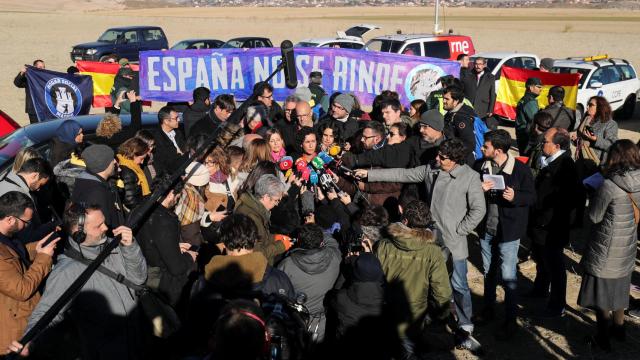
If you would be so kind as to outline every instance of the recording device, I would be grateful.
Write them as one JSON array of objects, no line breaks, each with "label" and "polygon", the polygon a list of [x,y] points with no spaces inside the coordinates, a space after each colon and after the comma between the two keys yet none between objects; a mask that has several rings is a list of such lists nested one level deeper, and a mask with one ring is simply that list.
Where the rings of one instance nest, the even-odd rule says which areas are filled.
[{"label": "recording device", "polygon": [[364,248],[362,244],[363,238],[364,240],[364,235],[361,230],[352,230],[347,237],[348,238],[348,242],[347,246],[348,248],[348,252],[355,253],[360,253],[364,252]]},{"label": "recording device", "polygon": [[284,64],[284,71],[286,87],[290,89],[295,89],[298,85],[296,68],[295,64],[293,44],[290,40],[284,40],[281,44],[281,49],[282,61]]},{"label": "recording device", "polygon": [[198,245],[194,245],[192,244],[188,250],[189,251],[198,252],[200,248],[200,246]]},{"label": "recording device", "polygon": [[324,190],[327,191],[335,191],[336,193],[340,193],[341,191],[340,189],[334,181],[330,174],[326,173],[325,173],[320,176],[320,183]]},{"label": "recording device", "polygon": [[329,155],[333,157],[340,155],[342,151],[342,149],[341,147],[337,145],[334,145],[329,148]]},{"label": "recording device", "polygon": [[288,156],[284,156],[279,162],[278,165],[280,170],[284,172],[291,169],[293,166],[293,161],[292,157]]},{"label": "recording device", "polygon": [[317,170],[322,170],[324,167],[325,162],[319,157],[321,156],[315,156],[311,161],[311,165]]},{"label": "recording device", "polygon": [[593,134],[594,134],[594,131],[592,127],[588,125],[586,127],[585,125],[585,130],[590,133]]}]

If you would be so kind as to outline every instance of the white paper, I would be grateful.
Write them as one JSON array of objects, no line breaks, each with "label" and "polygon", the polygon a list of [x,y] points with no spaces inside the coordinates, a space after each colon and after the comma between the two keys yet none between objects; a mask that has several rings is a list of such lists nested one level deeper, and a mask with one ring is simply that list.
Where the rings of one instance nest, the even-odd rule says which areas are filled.
[{"label": "white paper", "polygon": [[497,175],[483,174],[483,181],[491,181],[493,184],[492,190],[505,190],[505,186],[504,177],[501,175]]}]

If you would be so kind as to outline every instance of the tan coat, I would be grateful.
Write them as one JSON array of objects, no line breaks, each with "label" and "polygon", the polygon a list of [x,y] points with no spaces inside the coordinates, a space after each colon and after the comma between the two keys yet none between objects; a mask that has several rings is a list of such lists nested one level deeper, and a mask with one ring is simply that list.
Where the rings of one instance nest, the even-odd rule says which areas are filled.
[{"label": "tan coat", "polygon": [[20,339],[26,327],[30,315],[40,300],[38,289],[46,276],[51,270],[52,260],[51,256],[35,252],[36,243],[32,243],[27,246],[32,263],[28,270],[24,265],[15,251],[5,244],[0,243],[0,354],[5,354],[11,341]]}]

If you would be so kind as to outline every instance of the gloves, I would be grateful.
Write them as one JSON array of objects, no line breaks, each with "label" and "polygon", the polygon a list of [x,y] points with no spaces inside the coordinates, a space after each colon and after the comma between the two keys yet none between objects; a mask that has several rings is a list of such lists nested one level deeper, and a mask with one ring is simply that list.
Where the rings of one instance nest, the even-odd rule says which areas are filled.
[{"label": "gloves", "polygon": [[291,248],[293,244],[290,237],[286,235],[280,234],[274,234],[274,241],[281,241],[283,244],[285,248],[285,251],[287,251]]}]

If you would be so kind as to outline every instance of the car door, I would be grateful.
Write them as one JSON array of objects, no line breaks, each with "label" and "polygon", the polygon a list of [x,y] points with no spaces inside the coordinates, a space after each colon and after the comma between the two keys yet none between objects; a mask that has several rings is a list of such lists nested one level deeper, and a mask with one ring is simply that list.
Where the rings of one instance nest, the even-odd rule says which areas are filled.
[{"label": "car door", "polygon": [[405,45],[405,47],[401,50],[400,54],[407,55],[419,56],[423,53],[422,49],[421,44],[420,42],[416,42],[414,43],[410,43]]},{"label": "car door", "polygon": [[448,40],[443,40],[441,41],[427,41],[423,42],[424,47],[424,51],[423,56],[437,58],[446,59],[450,59],[450,48]]},{"label": "car door", "polygon": [[159,50],[163,48],[163,42],[164,36],[160,29],[141,29],[142,37],[143,41],[139,44],[139,51],[152,50]]},{"label": "car door", "polygon": [[140,59],[138,54],[140,42],[139,34],[137,30],[130,30],[124,32],[124,37],[122,43],[118,45],[120,58],[126,58],[130,61],[137,61]]},{"label": "car door", "polygon": [[610,65],[612,66],[603,66],[595,70],[589,82],[589,87],[595,87],[594,84],[600,82],[603,86],[597,90],[597,95],[605,97],[611,106],[612,110],[615,110],[622,106],[625,99],[625,94],[623,94],[624,84],[622,80],[622,76],[620,71],[616,66]]}]

